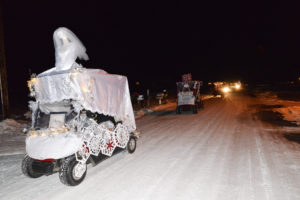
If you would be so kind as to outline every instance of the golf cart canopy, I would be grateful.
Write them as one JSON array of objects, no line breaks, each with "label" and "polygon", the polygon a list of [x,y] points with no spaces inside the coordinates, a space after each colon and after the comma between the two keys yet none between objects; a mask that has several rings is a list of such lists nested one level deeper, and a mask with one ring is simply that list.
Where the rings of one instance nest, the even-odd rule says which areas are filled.
[{"label": "golf cart canopy", "polygon": [[97,69],[88,69],[80,67],[75,69],[57,73],[43,73],[30,80],[30,83],[33,87],[37,104],[48,104],[60,102],[64,100],[71,100],[75,102],[84,109],[89,111],[112,116],[123,121],[123,124],[127,126],[130,131],[134,131],[136,127],[130,96],[128,82],[125,76],[109,74],[103,70]]}]

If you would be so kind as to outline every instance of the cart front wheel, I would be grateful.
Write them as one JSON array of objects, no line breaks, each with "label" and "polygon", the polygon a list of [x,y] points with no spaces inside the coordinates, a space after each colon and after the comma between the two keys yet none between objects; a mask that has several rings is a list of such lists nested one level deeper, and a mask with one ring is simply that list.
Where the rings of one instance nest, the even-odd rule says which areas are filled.
[{"label": "cart front wheel", "polygon": [[64,159],[61,164],[59,174],[60,181],[64,184],[70,186],[75,186],[81,183],[84,179],[86,175],[87,169],[86,163],[81,163],[77,161],[75,155],[73,155]]}]

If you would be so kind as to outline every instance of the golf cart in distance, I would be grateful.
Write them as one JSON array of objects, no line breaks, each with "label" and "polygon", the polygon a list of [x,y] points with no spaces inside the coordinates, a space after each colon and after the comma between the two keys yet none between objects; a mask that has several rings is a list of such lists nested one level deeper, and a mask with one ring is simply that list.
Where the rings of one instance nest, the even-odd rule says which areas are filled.
[{"label": "golf cart in distance", "polygon": [[177,82],[177,104],[176,113],[179,114],[186,110],[191,110],[193,114],[197,114],[198,110],[199,109],[203,109],[203,106],[204,108],[203,102],[200,97],[200,86],[202,85],[202,81],[185,81],[183,82]]},{"label": "golf cart in distance", "polygon": [[[64,184],[72,186],[80,184],[86,176],[88,163],[95,165],[115,154],[123,150],[133,153],[136,148],[136,142],[139,134],[136,130],[136,126],[129,91],[127,77],[119,75],[109,74],[103,70],[97,69],[86,69],[79,65],[73,59],[72,65],[68,68],[61,69],[57,63],[55,68],[46,71],[31,79],[28,83],[30,91],[30,96],[34,97],[36,101],[30,101],[29,106],[32,111],[32,125],[27,134],[26,143],[26,154],[22,164],[22,172],[27,176],[33,178],[37,178],[43,175],[48,175],[58,172],[60,180]],[[67,37],[66,41],[76,45],[82,45],[78,39],[68,32],[63,32],[62,37]],[[78,55],[71,55],[71,59],[79,57],[82,53]],[[68,59],[58,60],[67,64]],[[74,47],[70,47],[72,48],[70,52],[74,54]],[[68,50],[64,49],[63,56]]]}]

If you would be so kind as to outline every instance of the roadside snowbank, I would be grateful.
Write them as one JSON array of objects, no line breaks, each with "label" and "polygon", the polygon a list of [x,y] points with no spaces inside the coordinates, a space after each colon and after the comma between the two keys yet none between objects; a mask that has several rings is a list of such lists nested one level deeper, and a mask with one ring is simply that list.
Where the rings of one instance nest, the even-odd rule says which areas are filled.
[{"label": "roadside snowbank", "polygon": [[283,100],[279,98],[278,97],[277,95],[272,92],[265,92],[261,93],[256,93],[256,95],[260,101],[264,102],[264,104],[277,105],[283,106],[281,107],[271,109],[275,112],[278,112],[282,114],[283,115],[283,119],[289,121],[294,122],[298,125],[300,125],[300,103],[299,101]]},{"label": "roadside snowbank", "polygon": [[296,122],[297,125],[300,125],[300,106],[296,105],[298,106],[290,106],[279,108],[273,109],[278,112],[279,112],[283,115],[285,120],[289,121],[293,121]]},{"label": "roadside snowbank", "polygon": [[256,96],[261,99],[277,99],[278,96],[272,92],[268,91],[266,92],[259,92],[255,93]]},{"label": "roadside snowbank", "polygon": [[0,122],[0,156],[4,155],[23,154],[25,153],[25,139],[26,135],[23,132],[23,127],[22,123],[20,123],[13,119],[6,119]]},{"label": "roadside snowbank", "polygon": [[22,124],[13,119],[6,119],[0,122],[0,134],[11,134],[18,133],[22,132],[23,126]]}]

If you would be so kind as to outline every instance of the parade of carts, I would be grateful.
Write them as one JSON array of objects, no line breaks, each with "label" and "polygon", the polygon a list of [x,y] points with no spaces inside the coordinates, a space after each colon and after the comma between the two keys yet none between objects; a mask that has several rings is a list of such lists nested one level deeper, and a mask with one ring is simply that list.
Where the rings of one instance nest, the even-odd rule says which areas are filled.
[{"label": "parade of carts", "polygon": [[[26,142],[26,154],[22,163],[22,173],[31,178],[36,178],[46,175],[57,173],[61,182],[66,185],[75,186],[83,181],[87,173],[87,165],[90,164],[94,166],[106,159],[124,150],[131,154],[135,151],[140,133],[137,129],[129,91],[129,87],[127,77],[120,75],[110,74],[101,69],[88,69],[77,63],[76,58],[87,60],[88,56],[84,46],[74,33],[66,28],[60,27],[53,34],[55,50],[55,67],[37,75],[33,75],[27,84],[30,90],[30,96],[35,100],[28,103],[32,113],[32,125],[25,130],[27,135]],[[204,104],[200,93],[203,82],[192,79],[192,74],[182,74],[182,81],[177,83],[176,114],[187,112],[195,114],[204,109]],[[215,87],[223,93],[230,92],[229,86],[222,82],[215,82]],[[160,105],[167,102],[166,89],[161,93],[156,95]],[[240,82],[238,86],[234,85],[237,90],[240,86]]]},{"label": "parade of carts", "polygon": [[[88,60],[85,47],[73,32],[66,28],[60,27],[54,33],[54,41],[56,62],[54,67],[40,74],[32,76],[28,83],[30,95],[36,101],[30,101],[29,106],[32,112],[32,125],[24,131],[27,133],[26,144],[26,154],[22,163],[22,173],[31,178],[37,178],[45,175],[49,175],[57,172],[60,180],[64,185],[75,186],[83,181],[87,173],[87,165],[91,164],[94,166],[104,160],[124,150],[131,154],[135,151],[140,133],[137,129],[129,91],[128,81],[125,76],[108,73],[101,69],[88,69],[74,61],[78,58]],[[192,74],[183,74],[181,82],[177,82],[177,104],[176,113],[180,114],[185,111],[190,111],[195,114],[204,107],[200,94],[200,87],[204,82],[192,80]],[[157,96],[159,103],[166,102],[165,91]]]},{"label": "parade of carts", "polygon": [[222,199],[226,200],[237,199],[299,199],[300,162],[299,149],[300,101],[284,100],[273,93],[260,90],[247,90],[247,85],[239,80],[229,81],[209,81],[197,80],[197,75],[187,72],[179,75],[180,79],[173,83],[175,93],[171,96],[165,89],[153,96],[156,104],[149,104],[145,107],[144,101],[149,100],[150,91],[147,89],[147,96],[130,94],[129,81],[126,76],[108,73],[105,69],[87,68],[77,61],[89,59],[84,45],[70,29],[60,26],[53,34],[55,53],[55,66],[39,74],[32,74],[27,83],[30,99],[28,103],[30,111],[26,112],[27,122],[6,119],[0,122],[0,169],[1,181],[0,198],[9,199],[81,199],[84,194],[87,199],[118,199],[199,199]]}]

